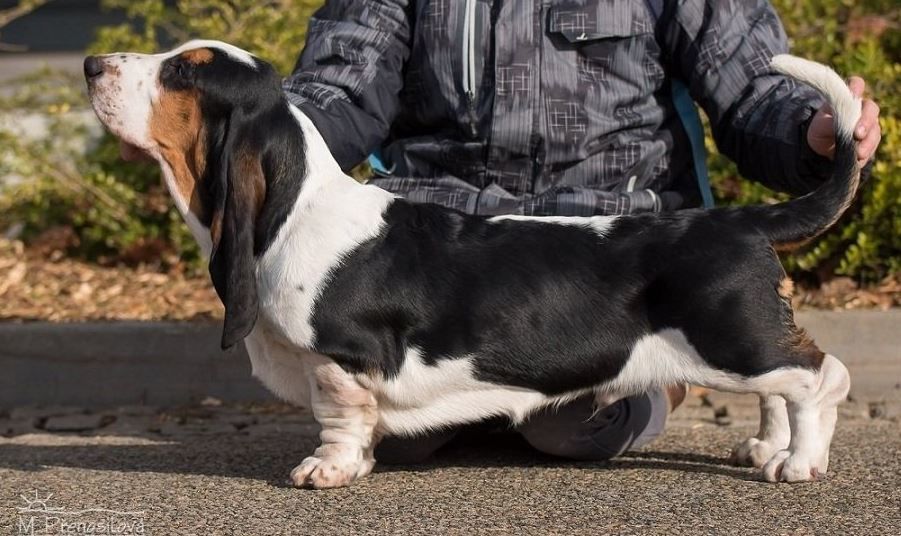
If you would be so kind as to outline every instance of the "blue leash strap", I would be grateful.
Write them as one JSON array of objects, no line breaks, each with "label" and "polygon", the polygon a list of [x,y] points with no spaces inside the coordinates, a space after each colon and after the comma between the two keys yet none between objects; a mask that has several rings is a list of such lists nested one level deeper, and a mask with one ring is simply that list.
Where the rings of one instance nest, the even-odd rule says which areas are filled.
[{"label": "blue leash strap", "polygon": [[[671,81],[671,96],[677,113],[689,139],[692,152],[692,159],[696,177],[704,208],[711,208],[715,205],[709,179],[706,163],[706,151],[704,143],[704,130],[696,107],[685,84],[674,77]],[[663,15],[666,0],[645,0],[656,25]]]},{"label": "blue leash strap", "polygon": [[715,205],[706,164],[706,150],[704,144],[704,130],[697,110],[686,86],[679,80],[671,79],[672,95],[674,106],[688,137],[692,152],[692,159],[696,178],[704,207],[709,209]]},{"label": "blue leash strap", "polygon": [[390,170],[383,162],[380,150],[374,150],[368,157],[368,162],[373,171],[380,176],[390,176],[393,171],[393,165]]}]

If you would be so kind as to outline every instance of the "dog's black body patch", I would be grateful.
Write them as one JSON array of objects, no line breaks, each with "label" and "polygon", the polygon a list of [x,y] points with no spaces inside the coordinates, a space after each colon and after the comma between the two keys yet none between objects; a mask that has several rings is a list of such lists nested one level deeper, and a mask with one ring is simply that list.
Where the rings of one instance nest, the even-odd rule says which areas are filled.
[{"label": "dog's black body patch", "polygon": [[784,273],[766,237],[749,225],[737,226],[729,212],[686,211],[675,214],[619,217],[602,235],[590,227],[526,221],[493,221],[433,205],[415,205],[397,199],[385,213],[386,226],[378,237],[356,248],[332,274],[316,304],[312,321],[317,335],[313,350],[331,356],[348,371],[382,371],[388,378],[398,373],[409,347],[417,347],[428,365],[442,359],[472,357],[478,379],[556,394],[597,385],[618,375],[639,337],[668,328],[680,329],[711,366],[748,376],[798,363],[778,341],[785,340],[791,313],[776,291]]}]

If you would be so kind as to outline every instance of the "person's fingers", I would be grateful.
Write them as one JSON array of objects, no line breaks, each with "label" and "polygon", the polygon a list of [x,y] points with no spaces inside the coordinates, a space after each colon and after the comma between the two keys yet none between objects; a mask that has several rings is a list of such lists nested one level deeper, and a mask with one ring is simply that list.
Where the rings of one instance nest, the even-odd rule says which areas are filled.
[{"label": "person's fingers", "polygon": [[874,129],[867,138],[859,143],[857,153],[858,159],[861,165],[863,165],[867,162],[872,159],[881,140],[881,131],[878,129]]},{"label": "person's fingers", "polygon": [[856,139],[861,140],[865,139],[871,131],[878,127],[879,106],[873,101],[868,99],[863,102],[861,116],[856,126],[854,135]]},{"label": "person's fingers", "polygon": [[862,97],[866,87],[865,81],[860,77],[856,76],[852,76],[849,80],[848,84],[851,91],[856,97]]}]

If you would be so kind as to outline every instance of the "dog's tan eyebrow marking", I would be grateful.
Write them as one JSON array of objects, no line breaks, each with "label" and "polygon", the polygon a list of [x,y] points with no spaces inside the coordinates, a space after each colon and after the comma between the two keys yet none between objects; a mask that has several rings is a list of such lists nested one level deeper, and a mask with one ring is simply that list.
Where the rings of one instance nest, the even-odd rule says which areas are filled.
[{"label": "dog's tan eyebrow marking", "polygon": [[209,63],[213,60],[214,56],[213,52],[208,48],[198,48],[183,52],[180,56],[185,60],[193,64],[202,64]]}]

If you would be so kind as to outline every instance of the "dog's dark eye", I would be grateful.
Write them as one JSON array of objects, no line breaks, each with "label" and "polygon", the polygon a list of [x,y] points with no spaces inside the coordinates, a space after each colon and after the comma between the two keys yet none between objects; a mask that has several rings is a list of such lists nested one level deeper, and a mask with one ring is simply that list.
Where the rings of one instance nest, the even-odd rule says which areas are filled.
[{"label": "dog's dark eye", "polygon": [[167,63],[163,72],[164,81],[172,87],[179,88],[185,88],[189,86],[193,83],[194,73],[194,68],[190,63],[183,61],[175,60]]},{"label": "dog's dark eye", "polygon": [[184,80],[189,78],[191,75],[193,70],[191,66],[185,62],[179,61],[174,64],[175,73],[177,77]]}]

